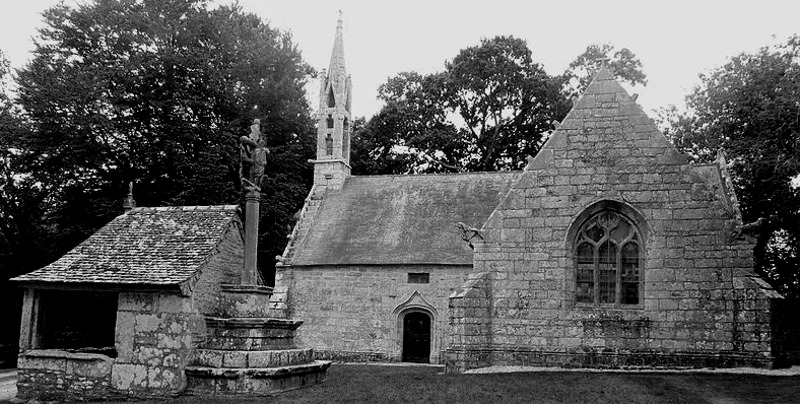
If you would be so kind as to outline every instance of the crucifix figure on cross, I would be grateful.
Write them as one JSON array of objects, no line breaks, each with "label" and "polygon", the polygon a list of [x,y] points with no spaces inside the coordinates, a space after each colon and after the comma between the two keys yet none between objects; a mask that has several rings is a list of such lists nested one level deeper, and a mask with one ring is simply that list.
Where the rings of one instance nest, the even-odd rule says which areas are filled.
[{"label": "crucifix figure on cross", "polygon": [[249,136],[240,136],[240,176],[243,189],[249,191],[253,190],[261,192],[261,184],[264,173],[264,168],[267,161],[267,156],[270,152],[266,145],[266,138],[262,138],[260,130],[260,119],[254,119]]}]

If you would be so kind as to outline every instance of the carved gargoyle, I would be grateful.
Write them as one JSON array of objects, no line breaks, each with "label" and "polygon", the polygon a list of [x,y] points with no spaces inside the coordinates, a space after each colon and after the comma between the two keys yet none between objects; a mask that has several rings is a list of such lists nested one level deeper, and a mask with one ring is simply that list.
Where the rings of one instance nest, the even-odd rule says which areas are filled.
[{"label": "carved gargoyle", "polygon": [[462,222],[457,222],[457,226],[458,226],[462,234],[462,239],[467,242],[470,248],[474,250],[474,247],[472,243],[472,239],[476,237],[480,238],[481,240],[485,240],[481,234],[479,229],[469,226]]},{"label": "carved gargoyle", "polygon": [[740,238],[743,236],[750,236],[758,239],[765,227],[768,223],[768,219],[761,217],[757,221],[739,226],[735,230],[735,237]]}]

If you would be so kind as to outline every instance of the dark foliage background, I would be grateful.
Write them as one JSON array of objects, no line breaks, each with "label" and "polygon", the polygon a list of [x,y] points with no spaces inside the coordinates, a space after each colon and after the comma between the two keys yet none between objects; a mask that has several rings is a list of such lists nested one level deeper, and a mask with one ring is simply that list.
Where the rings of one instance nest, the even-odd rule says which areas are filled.
[{"label": "dark foliage background", "polygon": [[274,257],[282,252],[288,231],[310,185],[311,169],[306,161],[313,156],[314,127],[303,87],[312,72],[288,34],[272,28],[255,15],[243,12],[238,5],[210,8],[203,0],[135,1],[96,0],[74,7],[59,5],[44,12],[45,28],[40,30],[32,62],[16,72],[17,96],[11,100],[5,91],[0,116],[0,253],[3,303],[3,342],[15,348],[21,295],[4,281],[52,262],[121,212],[129,181],[134,183],[134,196],[139,206],[232,204],[240,202],[238,170],[238,137],[247,133],[253,118],[260,118],[270,153],[262,203],[259,268],[270,283],[274,268]]},{"label": "dark foliage background", "polygon": [[662,119],[667,128],[667,134],[682,151],[696,161],[705,162],[713,160],[720,149],[727,153],[745,224],[762,218],[767,219],[755,249],[756,267],[760,274],[787,297],[800,297],[800,189],[797,183],[800,172],[800,37],[794,36],[779,45],[764,47],[755,52],[736,55],[725,65],[701,76],[701,84],[687,96],[688,111],[680,112],[674,109],[663,110]]}]

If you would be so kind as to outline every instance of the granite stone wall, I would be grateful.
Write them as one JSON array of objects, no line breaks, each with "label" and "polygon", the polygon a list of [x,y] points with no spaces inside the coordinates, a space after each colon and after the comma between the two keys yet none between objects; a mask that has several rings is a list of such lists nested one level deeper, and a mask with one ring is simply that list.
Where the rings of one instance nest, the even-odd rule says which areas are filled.
[{"label": "granite stone wall", "polygon": [[203,314],[215,314],[220,307],[221,289],[221,284],[231,284],[238,285],[241,281],[241,272],[244,265],[244,243],[241,231],[241,224],[238,220],[228,227],[221,241],[217,246],[215,252],[199,273],[192,292],[193,310]]},{"label": "granite stone wall", "polygon": [[17,387],[17,398],[25,400],[36,399],[45,401],[88,400],[95,400],[108,399],[116,397],[109,389],[111,378],[113,359],[105,355],[85,353],[72,353],[60,350],[37,350],[20,354],[18,362]]},{"label": "granite stone wall", "polygon": [[[357,361],[399,361],[402,357],[402,316],[410,310],[422,310],[432,315],[432,332],[431,363],[438,363],[441,350],[447,334],[447,313],[448,297],[466,278],[471,269],[467,266],[365,266],[321,267],[283,267],[278,269],[275,288],[289,291],[282,297],[288,303],[289,317],[302,319],[305,323],[297,330],[296,339],[299,347],[314,348],[318,359]],[[409,283],[408,273],[429,273],[429,283]]]},{"label": "granite stone wall", "polygon": [[186,384],[184,369],[205,337],[205,325],[203,317],[193,310],[191,298],[173,294],[151,293],[121,293],[117,318],[116,337],[117,357],[113,365],[111,385],[113,389],[127,395],[139,397],[173,395],[182,391]]},{"label": "granite stone wall", "polygon": [[[741,223],[719,170],[691,166],[658,131],[653,123],[614,80],[608,76],[597,78],[483,227],[485,243],[476,245],[474,270],[488,273],[491,286],[491,344],[466,354],[455,349],[448,354],[456,370],[471,366],[463,356],[490,356],[492,364],[527,364],[573,366],[768,366],[772,363],[770,299],[781,298],[753,273],[753,240],[736,232]],[[634,222],[643,236],[643,280],[640,304],[631,306],[576,304],[575,232],[588,215],[608,208]],[[467,320],[456,311],[451,321],[454,325]],[[716,173],[712,180],[700,170]]]},{"label": "granite stone wall", "polygon": [[238,225],[231,225],[226,231],[215,252],[199,272],[190,296],[165,293],[121,293],[117,315],[116,338],[117,357],[113,367],[111,387],[121,394],[136,397],[163,396],[174,395],[183,391],[186,385],[185,367],[193,360],[198,348],[202,346],[207,338],[204,315],[219,314],[223,283],[239,283],[243,263],[242,238]]},{"label": "granite stone wall", "polygon": [[194,354],[196,346],[205,339],[205,325],[202,317],[193,311],[191,298],[174,293],[119,293],[115,332],[116,358],[99,354],[37,349],[35,344],[21,353],[20,372],[18,387],[21,397],[43,400],[104,399],[119,397],[143,397],[166,396],[177,394],[185,388],[186,380],[183,369]]},{"label": "granite stone wall", "polygon": [[447,370],[452,373],[469,369],[490,366],[492,362],[490,347],[492,339],[492,316],[491,283],[488,272],[472,273],[466,282],[449,297],[448,323],[448,333],[444,350],[443,357]]}]

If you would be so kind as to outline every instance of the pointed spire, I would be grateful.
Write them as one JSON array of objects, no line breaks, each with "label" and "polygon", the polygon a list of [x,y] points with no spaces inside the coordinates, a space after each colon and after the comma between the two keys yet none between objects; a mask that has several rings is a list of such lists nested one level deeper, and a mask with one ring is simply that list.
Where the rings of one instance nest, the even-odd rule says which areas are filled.
[{"label": "pointed spire", "polygon": [[343,40],[343,26],[342,13],[340,9],[337,25],[334,43],[328,73],[330,77],[337,77],[340,73],[344,77],[346,77],[345,72],[344,49]]}]

